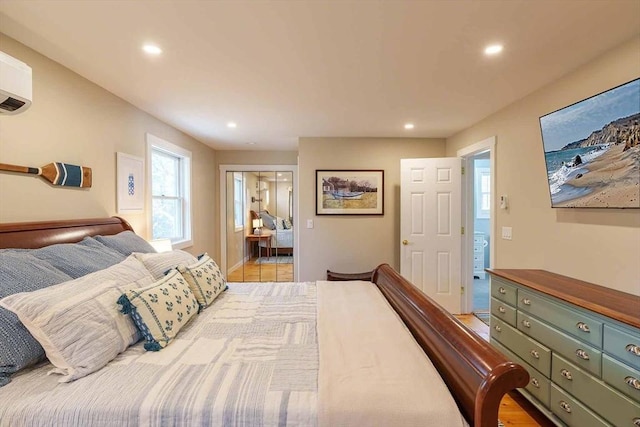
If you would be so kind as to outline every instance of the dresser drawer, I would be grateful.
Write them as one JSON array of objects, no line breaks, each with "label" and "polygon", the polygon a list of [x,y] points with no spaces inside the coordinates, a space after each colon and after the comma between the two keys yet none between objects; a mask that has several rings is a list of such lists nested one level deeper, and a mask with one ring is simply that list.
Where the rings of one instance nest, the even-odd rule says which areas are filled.
[{"label": "dresser drawer", "polygon": [[611,426],[568,394],[559,389],[555,384],[551,384],[550,393],[550,408],[553,413],[565,423],[570,426],[608,427]]},{"label": "dresser drawer", "polygon": [[509,360],[520,365],[526,369],[529,374],[529,382],[525,388],[528,392],[547,408],[549,407],[549,398],[550,382],[548,378],[547,378],[534,368],[525,362],[519,357],[498,342],[493,340],[492,345],[505,355]]},{"label": "dresser drawer", "polygon": [[521,331],[556,351],[568,360],[578,366],[589,371],[598,377],[601,377],[601,364],[602,354],[600,350],[582,342],[520,311],[517,311],[517,328]]},{"label": "dresser drawer", "polygon": [[491,327],[490,336],[509,349],[522,359],[527,363],[547,377],[550,377],[551,357],[551,351],[547,347],[543,346],[535,341],[496,317],[492,315],[491,320]]},{"label": "dresser drawer", "polygon": [[604,332],[604,348],[605,352],[620,360],[621,360],[630,365],[636,369],[640,369],[640,334],[610,326],[611,325],[605,325]]},{"label": "dresser drawer", "polygon": [[509,305],[501,301],[491,297],[491,314],[500,319],[506,322],[512,326],[516,327],[517,316],[516,315],[516,309]]},{"label": "dresser drawer", "polygon": [[602,347],[603,324],[602,322],[579,311],[553,302],[538,295],[524,290],[519,290],[517,305],[518,309],[525,311],[582,340],[598,348]]},{"label": "dresser drawer", "polygon": [[637,402],[640,402],[640,371],[635,370],[605,354],[603,356],[603,375],[602,373],[603,380],[613,387],[630,397]]},{"label": "dresser drawer", "polygon": [[640,405],[607,385],[603,381],[596,379],[587,372],[577,367],[554,353],[552,357],[552,381],[592,410],[598,413],[601,417],[615,425],[623,426],[632,424],[634,418],[640,417]]},{"label": "dresser drawer", "polygon": [[510,284],[504,280],[491,276],[491,295],[496,298],[509,304],[515,307],[517,302],[517,289],[515,285]]}]

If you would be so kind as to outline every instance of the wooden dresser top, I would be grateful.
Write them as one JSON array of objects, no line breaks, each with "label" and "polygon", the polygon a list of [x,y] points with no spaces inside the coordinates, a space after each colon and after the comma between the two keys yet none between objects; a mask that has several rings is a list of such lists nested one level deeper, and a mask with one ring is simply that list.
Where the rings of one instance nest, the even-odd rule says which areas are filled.
[{"label": "wooden dresser top", "polygon": [[529,269],[486,269],[490,274],[507,279],[540,292],[557,298],[640,329],[640,296],[633,295],[543,270]]}]

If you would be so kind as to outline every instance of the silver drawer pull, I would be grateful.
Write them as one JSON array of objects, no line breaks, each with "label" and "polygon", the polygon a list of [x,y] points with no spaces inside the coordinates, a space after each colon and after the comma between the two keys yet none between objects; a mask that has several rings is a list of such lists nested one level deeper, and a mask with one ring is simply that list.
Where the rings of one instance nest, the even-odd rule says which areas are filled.
[{"label": "silver drawer pull", "polygon": [[494,328],[497,332],[501,332],[501,327],[499,325],[495,325],[497,326],[494,326]]},{"label": "silver drawer pull", "polygon": [[571,409],[570,405],[566,402],[565,401],[561,401],[560,400],[559,405],[565,412],[570,413],[571,413]]},{"label": "silver drawer pull", "polygon": [[585,350],[581,349],[577,349],[575,353],[577,357],[578,357],[584,360],[589,360],[590,358],[588,354]]},{"label": "silver drawer pull", "polygon": [[640,346],[633,344],[628,344],[625,348],[627,351],[635,355],[636,356],[640,356]]},{"label": "silver drawer pull", "polygon": [[640,427],[640,417],[637,417],[633,419],[633,425],[636,427]]},{"label": "silver drawer pull", "polygon": [[530,355],[536,359],[540,359],[539,352],[535,350],[531,350],[530,353]]},{"label": "silver drawer pull", "polygon": [[572,376],[571,372],[565,369],[562,369],[561,371],[561,375],[568,380],[572,380]]},{"label": "silver drawer pull", "polygon": [[522,301],[524,305],[531,305],[531,300],[527,298],[523,298]]},{"label": "silver drawer pull", "polygon": [[499,312],[504,314],[505,312],[506,314],[506,309],[502,306],[501,305],[498,309]]},{"label": "silver drawer pull", "polygon": [[506,294],[506,289],[504,287],[500,287],[498,290],[499,293],[502,294]]},{"label": "silver drawer pull", "polygon": [[588,325],[583,322],[578,322],[576,325],[578,329],[584,332],[589,333],[590,333],[590,329]]},{"label": "silver drawer pull", "polygon": [[527,328],[530,328],[531,326],[530,322],[527,320],[523,320],[522,323],[523,326]]},{"label": "silver drawer pull", "polygon": [[637,390],[640,390],[640,380],[639,380],[636,378],[629,376],[625,377],[625,379],[627,385]]},{"label": "silver drawer pull", "polygon": [[531,383],[534,387],[539,388],[540,388],[540,386],[538,380],[536,378],[532,378]]}]

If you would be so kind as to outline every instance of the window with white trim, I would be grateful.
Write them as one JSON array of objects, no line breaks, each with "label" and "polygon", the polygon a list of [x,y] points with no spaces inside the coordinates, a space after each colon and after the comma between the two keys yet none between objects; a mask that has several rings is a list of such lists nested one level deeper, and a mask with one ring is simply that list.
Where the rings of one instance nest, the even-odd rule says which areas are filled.
[{"label": "window with white trim", "polygon": [[491,191],[491,179],[490,168],[476,168],[476,218],[490,218],[491,200],[490,201]]},{"label": "window with white trim", "polygon": [[237,171],[234,175],[234,189],[233,187],[234,195],[234,216],[235,230],[238,231],[244,228],[244,223],[244,200],[243,200],[244,188],[242,173],[237,173]]},{"label": "window with white trim", "polygon": [[170,238],[174,248],[184,248],[192,245],[191,220],[191,206],[190,202],[191,190],[191,164],[192,156],[190,151],[147,133],[147,141],[151,195],[151,239]]}]

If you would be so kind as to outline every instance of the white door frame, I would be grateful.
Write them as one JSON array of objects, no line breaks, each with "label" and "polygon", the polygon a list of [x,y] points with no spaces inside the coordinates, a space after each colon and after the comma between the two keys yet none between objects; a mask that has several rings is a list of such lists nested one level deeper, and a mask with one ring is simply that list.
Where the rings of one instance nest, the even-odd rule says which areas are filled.
[{"label": "white door frame", "polygon": [[491,180],[490,196],[491,200],[490,209],[490,267],[493,268],[495,261],[495,249],[496,227],[495,215],[496,197],[496,137],[492,136],[488,138],[461,149],[457,151],[457,156],[462,158],[465,171],[465,177],[463,181],[462,220],[465,228],[465,232],[462,242],[462,285],[465,290],[465,297],[462,302],[462,312],[469,312],[473,302],[473,258],[472,254],[473,248],[474,222],[474,207],[473,172],[470,167],[469,159],[474,156],[483,152],[489,151],[490,156]]},{"label": "white door frame", "polygon": [[220,249],[221,255],[221,268],[226,274],[227,268],[227,240],[226,217],[227,208],[226,203],[226,174],[231,171],[244,172],[267,171],[292,171],[293,177],[293,236],[294,246],[293,250],[294,272],[294,281],[298,281],[299,271],[299,258],[298,254],[299,242],[299,233],[297,228],[300,224],[298,220],[298,169],[297,165],[236,165],[224,164],[219,166],[220,170],[219,188],[220,206],[220,227],[221,245]]}]

